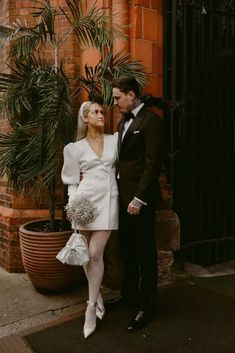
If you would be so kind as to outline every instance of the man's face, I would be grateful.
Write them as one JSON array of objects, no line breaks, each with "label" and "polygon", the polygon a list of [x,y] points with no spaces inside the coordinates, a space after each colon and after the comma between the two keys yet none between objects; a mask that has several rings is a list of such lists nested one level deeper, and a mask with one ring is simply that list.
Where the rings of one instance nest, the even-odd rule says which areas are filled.
[{"label": "man's face", "polygon": [[132,108],[134,104],[135,98],[135,93],[132,91],[127,92],[129,93],[124,93],[120,91],[121,90],[117,88],[113,88],[113,92],[114,106],[119,108],[119,110],[121,113],[125,113],[132,110]]}]

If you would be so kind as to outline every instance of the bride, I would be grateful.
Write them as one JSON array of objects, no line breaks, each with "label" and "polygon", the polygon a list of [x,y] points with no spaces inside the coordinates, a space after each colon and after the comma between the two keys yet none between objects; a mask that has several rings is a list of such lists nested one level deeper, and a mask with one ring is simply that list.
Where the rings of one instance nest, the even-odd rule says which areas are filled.
[{"label": "bride", "polygon": [[103,255],[106,244],[112,231],[118,228],[118,189],[115,174],[115,165],[118,153],[117,148],[117,138],[116,134],[112,135],[104,134],[104,128],[105,120],[102,106],[94,102],[86,101],[81,105],[78,116],[78,133],[77,142],[66,145],[64,149],[64,162],[61,175],[63,183],[68,185],[68,193],[70,201],[75,195],[86,194],[98,209],[98,215],[94,222],[79,227],[79,231],[86,237],[88,243],[90,260],[87,264],[83,266],[88,282],[88,299],[83,330],[85,339],[92,334],[96,328],[96,317],[102,319],[105,313],[104,303],[100,290],[103,277],[104,269]]}]

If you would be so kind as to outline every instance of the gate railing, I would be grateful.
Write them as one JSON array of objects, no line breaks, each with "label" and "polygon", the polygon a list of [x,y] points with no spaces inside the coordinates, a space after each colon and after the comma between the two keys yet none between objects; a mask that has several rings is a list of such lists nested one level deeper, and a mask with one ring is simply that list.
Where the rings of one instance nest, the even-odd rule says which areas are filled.
[{"label": "gate railing", "polygon": [[235,77],[235,1],[206,1],[174,0],[165,2],[165,33],[164,98],[170,107],[168,119],[170,128],[169,139],[169,156],[171,163],[171,179],[173,194],[173,207],[180,219],[182,232],[181,237],[182,250],[180,255],[191,261],[202,264],[212,264],[235,258],[235,117],[235,91],[234,87]]}]

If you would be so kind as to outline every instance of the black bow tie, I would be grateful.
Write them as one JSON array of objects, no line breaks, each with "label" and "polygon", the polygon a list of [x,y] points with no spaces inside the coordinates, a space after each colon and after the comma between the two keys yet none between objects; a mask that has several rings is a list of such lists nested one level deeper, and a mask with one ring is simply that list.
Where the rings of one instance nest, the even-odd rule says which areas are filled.
[{"label": "black bow tie", "polygon": [[128,112],[124,114],[124,119],[125,121],[129,121],[130,119],[134,119],[135,117],[133,113],[132,112]]}]

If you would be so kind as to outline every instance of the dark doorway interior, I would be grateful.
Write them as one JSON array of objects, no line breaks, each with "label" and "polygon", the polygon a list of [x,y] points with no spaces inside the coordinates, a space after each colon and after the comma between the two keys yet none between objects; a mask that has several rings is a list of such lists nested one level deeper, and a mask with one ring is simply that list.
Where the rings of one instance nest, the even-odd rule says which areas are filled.
[{"label": "dark doorway interior", "polygon": [[168,102],[169,108],[167,116],[169,136],[169,154],[170,176],[173,193],[173,208],[180,218],[181,226],[181,249],[177,256],[185,260],[202,265],[209,265],[230,260],[235,258],[235,1],[212,1],[174,0],[165,2],[165,40],[164,99]]}]

